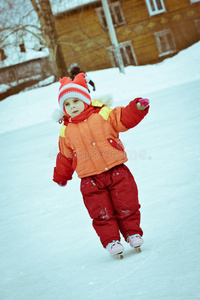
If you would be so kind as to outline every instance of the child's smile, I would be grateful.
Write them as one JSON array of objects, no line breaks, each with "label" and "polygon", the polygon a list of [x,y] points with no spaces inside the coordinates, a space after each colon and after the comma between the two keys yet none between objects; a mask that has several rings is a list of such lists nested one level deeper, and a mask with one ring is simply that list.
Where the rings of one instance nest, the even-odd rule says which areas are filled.
[{"label": "child's smile", "polygon": [[68,98],[68,99],[64,101],[64,105],[66,113],[71,117],[73,118],[74,117],[78,115],[82,112],[84,111],[85,105],[84,107],[84,102],[81,100],[77,98]]}]

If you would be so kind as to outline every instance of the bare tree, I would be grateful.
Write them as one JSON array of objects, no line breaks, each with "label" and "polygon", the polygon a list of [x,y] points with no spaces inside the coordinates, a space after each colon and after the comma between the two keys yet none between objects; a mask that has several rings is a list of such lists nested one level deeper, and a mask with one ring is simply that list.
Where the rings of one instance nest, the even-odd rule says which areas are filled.
[{"label": "bare tree", "polygon": [[50,62],[52,63],[52,67],[54,68],[54,73],[56,77],[57,80],[59,76],[66,76],[67,72],[67,68],[64,59],[62,51],[62,49],[59,42],[58,41],[58,37],[56,29],[54,17],[52,12],[51,5],[49,0],[30,0],[32,4],[34,9],[37,14],[42,30],[43,37],[49,50],[50,55],[49,53]]},{"label": "bare tree", "polygon": [[[14,46],[18,44],[28,34],[34,37],[42,47],[48,47],[49,51],[49,55],[50,65],[52,69],[52,73],[55,77],[55,81],[59,79],[59,77],[66,76],[67,72],[67,68],[63,56],[62,49],[59,42],[55,24],[55,22],[51,7],[50,0],[27,0],[23,1],[6,0],[0,7],[0,48],[2,48],[6,45]],[[15,39],[10,37],[15,36]]]}]

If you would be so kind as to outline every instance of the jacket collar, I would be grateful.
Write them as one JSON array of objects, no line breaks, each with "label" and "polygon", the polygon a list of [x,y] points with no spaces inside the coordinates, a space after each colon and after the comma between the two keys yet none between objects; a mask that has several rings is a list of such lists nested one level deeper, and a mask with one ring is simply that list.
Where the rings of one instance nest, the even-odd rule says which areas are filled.
[{"label": "jacket collar", "polygon": [[79,115],[72,118],[65,115],[63,118],[64,120],[64,125],[68,125],[68,123],[72,123],[76,124],[83,121],[88,118],[90,118],[88,117],[94,113],[98,113],[101,109],[102,107],[89,106],[89,107],[80,114]]}]

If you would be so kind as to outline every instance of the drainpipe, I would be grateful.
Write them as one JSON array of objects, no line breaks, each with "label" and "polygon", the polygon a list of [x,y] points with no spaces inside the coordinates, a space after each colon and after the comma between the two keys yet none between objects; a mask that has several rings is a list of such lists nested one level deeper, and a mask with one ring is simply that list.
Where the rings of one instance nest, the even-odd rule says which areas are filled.
[{"label": "drainpipe", "polygon": [[115,57],[118,64],[119,69],[121,73],[125,74],[125,71],[121,54],[115,31],[113,24],[111,15],[110,10],[108,5],[107,0],[101,0],[102,2],[103,7],[107,23],[110,36],[111,42],[114,48]]}]

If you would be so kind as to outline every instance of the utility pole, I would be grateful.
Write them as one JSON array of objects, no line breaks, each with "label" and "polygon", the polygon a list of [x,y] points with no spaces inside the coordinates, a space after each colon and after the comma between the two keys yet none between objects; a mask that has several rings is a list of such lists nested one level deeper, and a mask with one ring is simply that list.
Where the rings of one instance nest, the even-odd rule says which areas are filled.
[{"label": "utility pole", "polygon": [[123,62],[116,35],[112,20],[112,19],[109,7],[107,1],[108,0],[101,0],[102,2],[103,7],[107,23],[110,36],[111,42],[114,48],[114,52],[115,56],[119,69],[121,73],[125,74],[125,72]]}]

